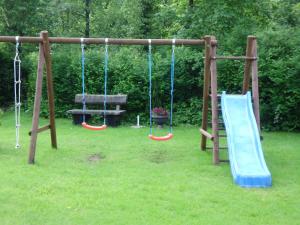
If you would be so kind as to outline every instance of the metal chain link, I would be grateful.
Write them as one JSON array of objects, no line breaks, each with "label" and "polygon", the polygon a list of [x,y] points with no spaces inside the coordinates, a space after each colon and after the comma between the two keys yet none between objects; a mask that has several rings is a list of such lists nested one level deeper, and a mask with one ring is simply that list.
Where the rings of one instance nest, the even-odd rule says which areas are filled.
[{"label": "metal chain link", "polygon": [[16,36],[16,47],[15,45],[16,53],[14,59],[14,91],[15,111],[15,116],[16,136],[16,143],[15,148],[20,148],[20,142],[19,144],[20,135],[21,117],[20,119],[21,100],[21,62],[19,54],[19,36]]},{"label": "metal chain link", "polygon": [[175,65],[175,39],[173,39],[172,42],[172,49],[171,66],[171,70],[170,77],[171,81],[170,88],[171,88],[170,93],[171,98],[170,105],[170,133],[172,133],[173,119],[173,103],[174,87],[174,81]]},{"label": "metal chain link", "polygon": [[85,121],[85,116],[86,106],[85,89],[85,52],[84,48],[85,48],[84,42],[84,38],[81,38],[81,59],[82,75],[82,103],[83,111],[82,118],[84,123]]},{"label": "metal chain link", "polygon": [[150,135],[152,135],[152,56],[151,49],[152,51],[151,43],[151,39],[148,39],[149,46],[148,49],[148,66],[149,82],[149,111],[150,119],[149,117],[150,123],[149,121],[150,129]]},{"label": "metal chain link", "polygon": [[105,54],[104,71],[104,104],[103,102],[104,110],[104,125],[106,125],[106,112],[107,106],[106,108],[107,102],[107,85],[108,69],[108,38],[105,38]]}]

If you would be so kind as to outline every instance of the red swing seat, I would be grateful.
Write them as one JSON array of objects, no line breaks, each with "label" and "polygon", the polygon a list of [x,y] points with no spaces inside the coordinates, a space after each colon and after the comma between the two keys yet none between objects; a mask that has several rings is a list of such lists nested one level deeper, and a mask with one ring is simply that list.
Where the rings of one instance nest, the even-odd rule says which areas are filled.
[{"label": "red swing seat", "polygon": [[166,141],[172,139],[173,135],[174,134],[170,133],[164,136],[155,136],[151,134],[148,136],[151,140],[160,141]]},{"label": "red swing seat", "polygon": [[82,126],[87,129],[90,130],[98,131],[99,130],[103,130],[107,128],[107,125],[98,126],[94,126],[90,125],[85,122],[82,122]]}]

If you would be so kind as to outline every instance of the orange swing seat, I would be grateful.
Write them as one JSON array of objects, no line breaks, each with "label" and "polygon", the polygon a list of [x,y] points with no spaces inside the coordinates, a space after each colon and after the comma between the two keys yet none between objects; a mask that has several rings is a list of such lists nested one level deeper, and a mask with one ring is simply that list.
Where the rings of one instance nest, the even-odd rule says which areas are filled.
[{"label": "orange swing seat", "polygon": [[160,141],[166,141],[172,139],[173,135],[174,134],[170,133],[164,136],[155,136],[151,134],[148,136],[151,140]]},{"label": "orange swing seat", "polygon": [[107,125],[98,126],[94,126],[90,125],[85,122],[82,122],[82,126],[87,129],[96,131],[101,130],[103,130],[107,128]]}]

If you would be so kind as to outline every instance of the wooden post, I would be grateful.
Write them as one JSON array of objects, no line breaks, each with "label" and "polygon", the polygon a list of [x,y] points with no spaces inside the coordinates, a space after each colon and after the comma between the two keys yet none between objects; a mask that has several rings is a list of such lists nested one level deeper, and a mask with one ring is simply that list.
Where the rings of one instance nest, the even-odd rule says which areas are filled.
[{"label": "wooden post", "polygon": [[30,142],[29,155],[28,162],[29,164],[33,164],[35,159],[35,155],[38,130],[39,122],[40,107],[42,94],[42,90],[43,72],[43,67],[45,62],[44,53],[44,49],[42,44],[39,44],[39,55],[37,71],[36,88],[34,104],[34,109],[33,114],[32,125]]},{"label": "wooden post", "polygon": [[50,51],[50,46],[49,42],[48,33],[47,31],[42,31],[41,34],[43,39],[44,57],[45,57],[46,69],[47,87],[48,101],[49,111],[50,123],[51,143],[53,148],[57,148],[56,128],[55,123],[55,117],[54,98],[53,84],[52,73],[52,65]]},{"label": "wooden post", "polygon": [[253,107],[254,113],[258,128],[259,132],[261,132],[260,125],[260,121],[259,102],[259,92],[258,79],[258,75],[257,56],[257,42],[256,37],[253,37],[252,42],[253,42],[252,51],[252,55],[257,59],[252,61],[252,89]]},{"label": "wooden post", "polygon": [[[244,77],[243,81],[242,94],[246,94],[246,93],[249,89],[250,78],[250,74],[252,61],[251,59],[246,59],[246,60],[244,68]],[[257,37],[253,36],[248,36],[247,40],[246,57],[253,57],[252,53],[253,45],[253,40]]]},{"label": "wooden post", "polygon": [[219,161],[219,146],[218,125],[218,107],[217,86],[217,71],[216,58],[215,60],[216,54],[216,47],[215,38],[213,35],[211,38],[211,61],[210,65],[211,75],[211,96],[212,116],[212,126],[213,146],[213,163],[218,165]]},{"label": "wooden post", "polygon": [[[208,108],[209,98],[210,78],[210,67],[211,53],[211,49],[210,45],[211,37],[209,36],[205,36],[205,51],[204,70],[204,78],[203,95],[203,99],[202,118],[202,123],[201,128],[206,131],[207,130],[208,118]],[[207,137],[206,136],[202,134],[201,139],[201,150],[205,150],[206,148]]]},{"label": "wooden post", "polygon": [[[54,100],[52,75],[51,66],[51,61],[50,48],[48,36],[48,32],[44,31],[39,35],[42,39],[42,43],[39,44],[39,58],[37,72],[36,87],[33,116],[32,123],[32,128],[30,132],[31,138],[30,143],[28,163],[32,165],[35,161],[35,157],[37,138],[38,133],[46,130],[50,127],[51,139],[51,143],[53,148],[57,148],[57,144],[55,123]],[[43,70],[43,68],[45,63],[46,65],[47,89],[49,110],[50,124],[43,127],[39,128],[39,118],[42,95]]]}]

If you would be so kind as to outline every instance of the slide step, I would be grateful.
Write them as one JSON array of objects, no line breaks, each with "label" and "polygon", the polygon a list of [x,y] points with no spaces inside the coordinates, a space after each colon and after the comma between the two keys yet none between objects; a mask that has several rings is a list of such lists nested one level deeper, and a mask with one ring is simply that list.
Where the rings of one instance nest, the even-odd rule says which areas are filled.
[{"label": "slide step", "polygon": [[[222,94],[221,96],[221,94],[217,94],[217,98],[221,99]],[[210,97],[212,97],[212,94],[209,94]]]},{"label": "slide step", "polygon": [[[220,112],[221,110],[221,106],[219,105],[217,110]],[[209,106],[208,111],[212,111],[210,107]],[[222,116],[220,113],[219,114]]]},{"label": "slide step", "polygon": [[[227,150],[229,148],[225,147],[221,146],[223,147],[219,147],[219,150]],[[206,147],[206,149],[212,150],[214,148],[212,147]]]},{"label": "slide step", "polygon": [[[224,125],[224,122],[222,121],[218,121],[218,125]],[[213,123],[210,121],[207,123],[210,125]]]},{"label": "slide step", "polygon": [[229,163],[230,161],[227,159],[221,159],[218,161],[223,162]]}]

